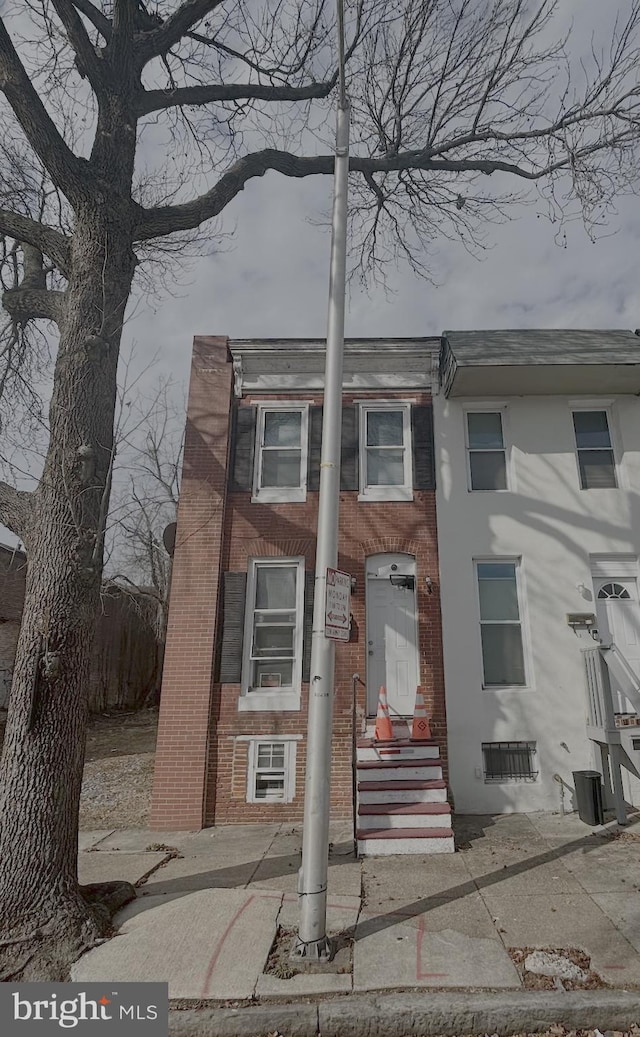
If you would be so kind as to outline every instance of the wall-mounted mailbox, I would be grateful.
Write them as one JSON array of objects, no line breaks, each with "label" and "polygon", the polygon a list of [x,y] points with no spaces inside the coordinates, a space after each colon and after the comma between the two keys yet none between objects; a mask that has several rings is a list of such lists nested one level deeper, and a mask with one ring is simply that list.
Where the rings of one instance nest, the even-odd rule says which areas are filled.
[{"label": "wall-mounted mailbox", "polygon": [[585,628],[589,629],[595,626],[596,622],[596,616],[592,613],[567,613],[566,618],[567,624],[573,629]]}]

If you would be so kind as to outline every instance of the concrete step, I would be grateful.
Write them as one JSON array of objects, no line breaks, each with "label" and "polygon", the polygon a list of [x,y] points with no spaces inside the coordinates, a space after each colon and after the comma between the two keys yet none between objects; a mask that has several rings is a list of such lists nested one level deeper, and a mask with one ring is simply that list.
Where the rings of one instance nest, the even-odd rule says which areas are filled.
[{"label": "concrete step", "polygon": [[434,738],[414,739],[411,738],[397,737],[390,741],[384,740],[378,740],[373,737],[362,736],[356,742],[356,748],[362,748],[370,746],[431,746],[439,744],[438,739]]},{"label": "concrete step", "polygon": [[446,783],[442,780],[420,781],[382,781],[366,781],[358,783],[358,799],[360,804],[413,804],[446,803],[447,799],[447,790]]},{"label": "concrete step", "polygon": [[[394,738],[403,739],[409,739],[412,727],[413,717],[409,718],[396,718],[392,720],[392,727],[394,734]],[[363,736],[368,739],[375,739],[375,719],[368,719],[366,729]]]},{"label": "concrete step", "polygon": [[358,855],[369,856],[404,854],[418,854],[453,853],[455,849],[453,831],[449,828],[414,829],[400,828],[389,830],[364,829],[359,828],[357,832]]},{"label": "concrete step", "polygon": [[363,740],[356,745],[357,761],[392,760],[417,759],[439,759],[439,744],[435,741],[424,741],[412,743],[407,741],[381,742],[376,742],[372,740]]},{"label": "concrete step", "polygon": [[422,803],[364,804],[360,803],[358,814],[358,827],[363,830],[374,829],[383,830],[407,828],[416,829],[425,829],[442,828],[443,824],[451,825],[451,810],[448,803]]},{"label": "concrete step", "polygon": [[442,780],[442,761],[438,758],[431,758],[425,761],[413,760],[377,760],[357,762],[357,775],[358,781],[376,780],[383,781],[422,780]]}]

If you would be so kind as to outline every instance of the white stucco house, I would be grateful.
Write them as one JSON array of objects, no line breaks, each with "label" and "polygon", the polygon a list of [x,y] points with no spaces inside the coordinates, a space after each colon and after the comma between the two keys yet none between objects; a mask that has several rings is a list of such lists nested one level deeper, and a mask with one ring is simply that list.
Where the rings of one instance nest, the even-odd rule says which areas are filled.
[{"label": "white stucco house", "polygon": [[439,389],[433,396],[444,665],[451,787],[456,811],[475,813],[575,809],[573,771],[592,768],[603,771],[607,788],[608,760],[618,797],[640,806],[640,702],[640,607],[638,591],[640,532],[640,338],[631,331],[528,331],[445,332],[440,353]]}]

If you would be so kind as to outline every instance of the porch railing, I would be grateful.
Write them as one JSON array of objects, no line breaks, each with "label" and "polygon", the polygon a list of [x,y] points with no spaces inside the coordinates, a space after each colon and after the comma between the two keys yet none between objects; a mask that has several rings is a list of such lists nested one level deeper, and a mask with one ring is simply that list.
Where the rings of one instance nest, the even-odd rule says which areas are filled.
[{"label": "porch railing", "polygon": [[632,666],[616,644],[612,643],[608,645],[600,645],[600,652],[608,671],[616,680],[620,687],[622,695],[633,708],[636,713],[640,713],[640,681]]},{"label": "porch railing", "polygon": [[587,696],[587,735],[597,743],[600,751],[601,764],[605,786],[612,789],[618,823],[625,824],[627,820],[623,789],[621,768],[625,767],[634,773],[638,773],[622,745],[621,728],[617,726],[611,677],[615,679],[621,693],[630,705],[640,714],[640,681],[632,667],[616,644],[596,644],[582,651],[584,660]]},{"label": "porch railing", "polygon": [[582,650],[584,660],[587,691],[588,717],[589,726],[613,732],[617,730],[611,679],[612,675],[620,687],[621,693],[631,706],[640,714],[640,680],[629,662],[616,644],[606,645],[597,644]]},{"label": "porch railing", "polygon": [[351,756],[352,776],[352,803],[354,851],[357,857],[357,827],[358,823],[357,790],[357,743],[359,735],[359,724],[357,704],[357,690],[359,685],[364,686],[364,683],[357,672],[352,675],[352,752]]}]

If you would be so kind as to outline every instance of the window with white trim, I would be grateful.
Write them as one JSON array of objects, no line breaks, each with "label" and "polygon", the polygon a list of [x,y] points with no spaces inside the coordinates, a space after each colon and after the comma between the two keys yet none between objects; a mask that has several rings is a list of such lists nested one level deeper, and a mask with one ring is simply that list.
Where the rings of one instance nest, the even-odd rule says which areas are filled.
[{"label": "window with white trim", "polygon": [[466,428],[469,478],[469,488],[474,491],[483,490],[504,490],[508,489],[506,455],[504,443],[502,414],[498,411],[467,411],[466,416]]},{"label": "window with white trim", "polygon": [[249,742],[247,789],[247,801],[252,803],[269,802],[291,803],[295,796],[295,777],[296,741],[292,739],[274,740],[255,739]]},{"label": "window with white trim", "polygon": [[614,455],[609,426],[608,416],[606,410],[575,410],[573,414],[573,419],[581,489],[606,488],[616,488],[617,484]]},{"label": "window with white trim", "polygon": [[513,742],[482,743],[484,774],[485,783],[528,782],[536,781],[539,772],[535,768],[536,743],[529,741]]},{"label": "window with white trim", "polygon": [[254,464],[253,500],[271,502],[293,502],[306,500],[308,433],[308,404],[295,404],[289,405],[266,403],[258,406],[256,430],[256,444]]},{"label": "window with white trim", "polygon": [[483,687],[522,686],[526,684],[523,637],[516,561],[477,561],[476,566],[478,587],[483,665]]},{"label": "window with white trim", "polygon": [[373,402],[360,404],[360,500],[413,500],[410,404]]},{"label": "window with white trim", "polygon": [[[247,603],[245,619],[243,680],[243,692],[249,697],[259,694],[267,700],[286,694],[289,708],[294,708],[300,694],[302,666],[304,585],[304,558],[292,559],[255,559],[250,563],[247,585]],[[268,706],[263,708],[286,708],[285,702]]]}]

